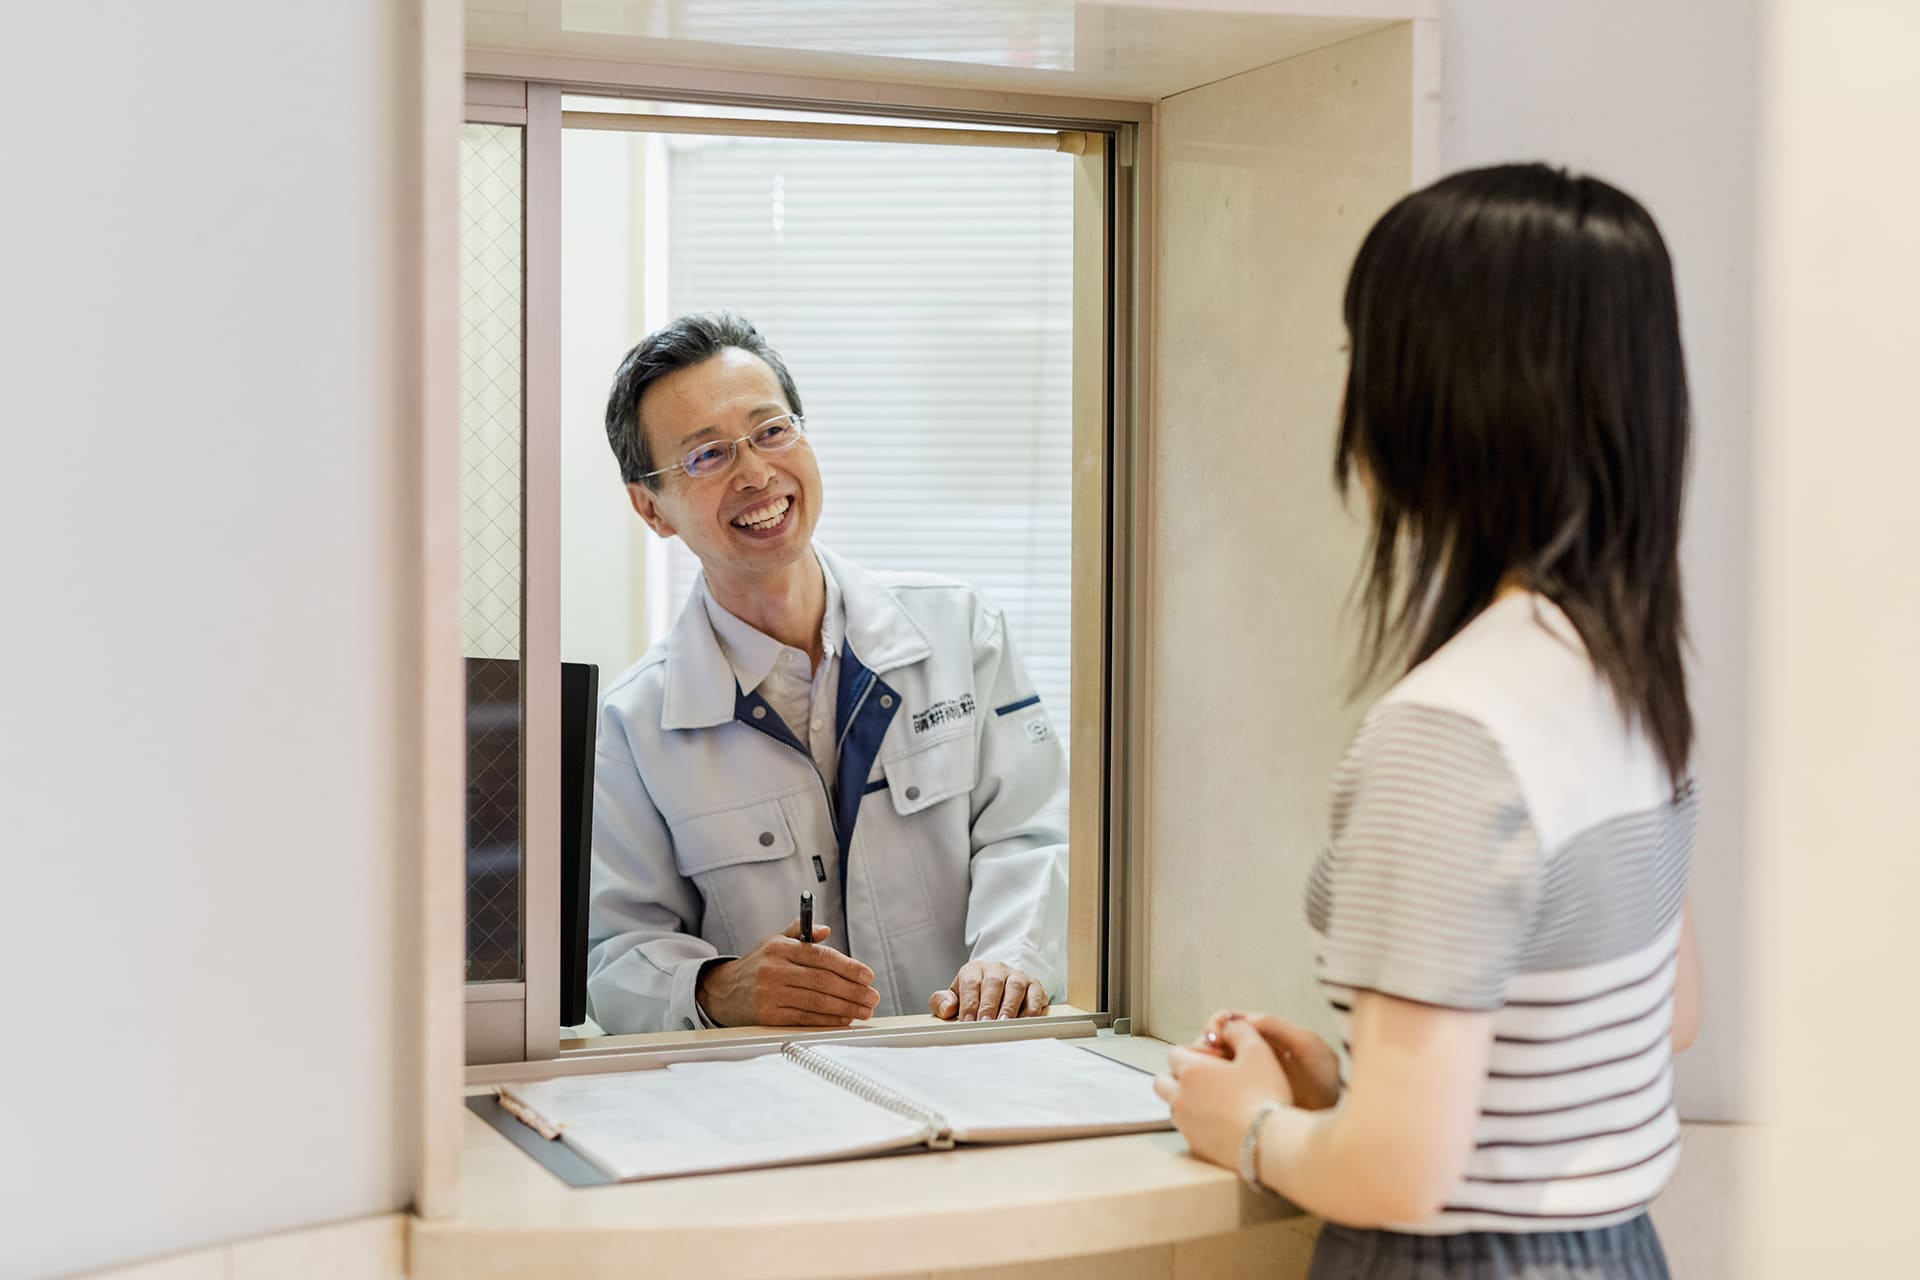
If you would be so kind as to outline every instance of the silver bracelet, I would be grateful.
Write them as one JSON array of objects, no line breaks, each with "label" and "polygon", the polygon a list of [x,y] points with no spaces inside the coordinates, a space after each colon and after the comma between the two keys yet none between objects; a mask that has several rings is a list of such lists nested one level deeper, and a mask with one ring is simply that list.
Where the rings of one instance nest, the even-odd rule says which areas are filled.
[{"label": "silver bracelet", "polygon": [[1260,1181],[1258,1170],[1258,1150],[1260,1134],[1264,1125],[1271,1116],[1284,1108],[1285,1104],[1275,1099],[1261,1103],[1254,1113],[1243,1136],[1239,1151],[1239,1174],[1243,1181],[1253,1188],[1271,1195],[1275,1194]]}]

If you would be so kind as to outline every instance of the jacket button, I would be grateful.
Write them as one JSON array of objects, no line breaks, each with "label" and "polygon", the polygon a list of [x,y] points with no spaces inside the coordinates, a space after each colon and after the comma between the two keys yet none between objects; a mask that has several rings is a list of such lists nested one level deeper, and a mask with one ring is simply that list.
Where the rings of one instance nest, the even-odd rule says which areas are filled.
[{"label": "jacket button", "polygon": [[906,799],[910,801],[917,800],[920,795],[920,789],[916,786],[909,786],[904,793]]},{"label": "jacket button", "polygon": [[766,714],[766,710],[764,706],[755,706],[752,710],[752,714],[755,719],[764,719]]},{"label": "jacket button", "polygon": [[890,695],[882,695],[880,702],[883,709],[892,707],[893,700]]},{"label": "jacket button", "polygon": [[774,844],[775,838],[772,832],[762,832],[759,837],[759,842],[762,847],[768,847]]}]

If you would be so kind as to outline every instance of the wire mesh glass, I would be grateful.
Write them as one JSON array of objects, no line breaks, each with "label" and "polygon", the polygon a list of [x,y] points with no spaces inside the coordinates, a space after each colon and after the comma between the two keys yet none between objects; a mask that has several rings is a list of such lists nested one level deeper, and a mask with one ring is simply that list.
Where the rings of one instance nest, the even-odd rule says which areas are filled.
[{"label": "wire mesh glass", "polygon": [[521,705],[520,654],[522,581],[521,470],[523,430],[523,130],[517,126],[468,124],[463,133],[461,167],[461,373],[463,633],[467,666],[467,969],[468,981],[516,980],[522,976],[521,915]]}]

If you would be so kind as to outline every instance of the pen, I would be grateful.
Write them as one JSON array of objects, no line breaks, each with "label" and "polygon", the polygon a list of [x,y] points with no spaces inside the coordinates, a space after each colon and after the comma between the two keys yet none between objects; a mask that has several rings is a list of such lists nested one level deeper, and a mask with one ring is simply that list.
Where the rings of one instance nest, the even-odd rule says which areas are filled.
[{"label": "pen", "polygon": [[812,940],[813,924],[813,894],[809,891],[802,891],[800,895],[800,941],[804,944],[810,944]]}]

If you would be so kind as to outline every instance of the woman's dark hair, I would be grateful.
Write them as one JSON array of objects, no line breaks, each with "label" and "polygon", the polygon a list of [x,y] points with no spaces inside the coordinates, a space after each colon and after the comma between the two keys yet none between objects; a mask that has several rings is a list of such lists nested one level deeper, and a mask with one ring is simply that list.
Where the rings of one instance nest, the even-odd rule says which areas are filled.
[{"label": "woman's dark hair", "polygon": [[1417,666],[1487,607],[1507,577],[1551,599],[1569,618],[1628,719],[1649,735],[1677,786],[1686,772],[1694,732],[1683,667],[1684,619],[1677,551],[1689,444],[1689,405],[1670,258],[1656,225],[1638,201],[1602,181],[1531,163],[1460,172],[1397,202],[1370,231],[1353,265],[1344,302],[1352,352],[1334,473],[1343,491],[1360,471],[1375,501],[1361,596],[1366,626],[1362,681],[1398,658]]},{"label": "woman's dark hair", "polygon": [[606,410],[605,425],[609,443],[620,467],[623,483],[642,483],[658,489],[659,477],[646,474],[658,469],[637,414],[645,389],[667,375],[704,362],[728,348],[738,348],[763,360],[774,372],[790,411],[797,415],[804,411],[792,377],[779,354],[746,319],[728,310],[684,315],[650,334],[628,352],[617,369]]}]

